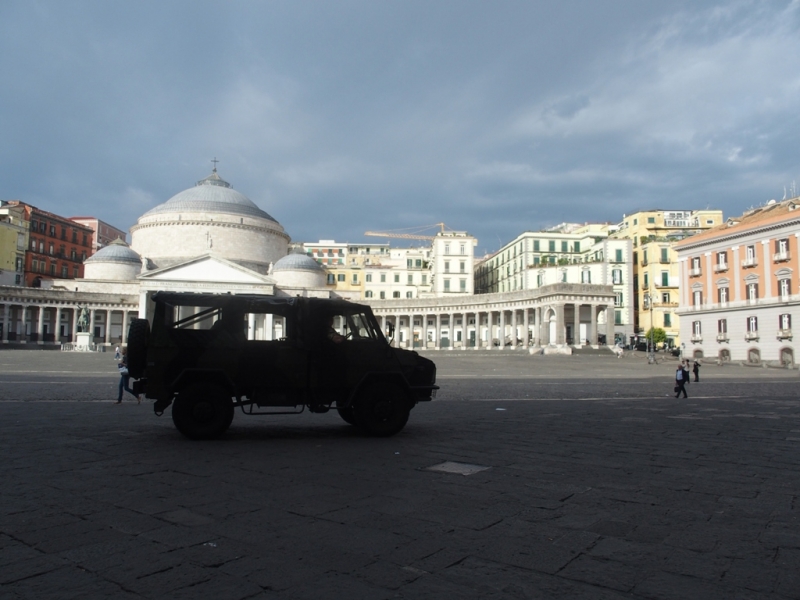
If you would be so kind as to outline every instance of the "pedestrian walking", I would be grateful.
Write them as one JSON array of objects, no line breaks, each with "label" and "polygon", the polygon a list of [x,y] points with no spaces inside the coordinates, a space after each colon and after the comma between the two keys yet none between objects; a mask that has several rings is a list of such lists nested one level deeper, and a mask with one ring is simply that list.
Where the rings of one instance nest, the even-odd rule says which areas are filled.
[{"label": "pedestrian walking", "polygon": [[130,375],[128,371],[127,354],[127,350],[123,348],[121,355],[120,361],[118,365],[120,376],[118,391],[118,398],[116,404],[122,404],[123,392],[126,391],[137,398],[137,403],[141,403],[141,397],[134,392],[129,386]]},{"label": "pedestrian walking", "polygon": [[693,366],[694,380],[695,382],[699,382],[699,375],[700,365],[699,363],[696,359]]},{"label": "pedestrian walking", "polygon": [[688,376],[688,371],[684,369],[684,365],[682,362],[678,367],[676,371],[675,378],[675,386],[674,390],[676,393],[676,398],[678,398],[682,392],[685,398],[689,397],[684,387],[687,382]]},{"label": "pedestrian walking", "polygon": [[116,346],[115,350],[115,354],[114,359],[116,360],[120,360],[121,357],[120,352],[120,347],[118,346]]}]

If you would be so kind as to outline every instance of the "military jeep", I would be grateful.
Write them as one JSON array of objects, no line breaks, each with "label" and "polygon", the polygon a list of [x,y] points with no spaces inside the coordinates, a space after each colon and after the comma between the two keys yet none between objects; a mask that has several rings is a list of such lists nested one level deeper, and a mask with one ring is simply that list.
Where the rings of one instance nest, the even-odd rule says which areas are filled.
[{"label": "military jeep", "polygon": [[172,419],[179,432],[192,439],[211,439],[219,436],[229,428],[237,406],[247,415],[261,415],[335,411],[350,424],[373,436],[390,436],[403,429],[416,402],[431,400],[437,389],[435,363],[411,351],[391,347],[369,307],[342,300],[245,295],[156,292],[152,297],[155,307],[152,325],[145,319],[134,319],[128,332],[128,366],[135,391],[155,400],[154,409],[159,416],[172,404]]}]

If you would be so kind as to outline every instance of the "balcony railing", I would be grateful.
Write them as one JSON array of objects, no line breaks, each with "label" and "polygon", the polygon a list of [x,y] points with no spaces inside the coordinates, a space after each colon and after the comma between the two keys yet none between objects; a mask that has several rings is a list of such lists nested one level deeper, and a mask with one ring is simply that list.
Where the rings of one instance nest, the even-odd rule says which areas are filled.
[{"label": "balcony railing", "polygon": [[670,261],[668,257],[661,257],[659,261],[661,265],[662,264],[670,264]]},{"label": "balcony railing", "polygon": [[758,340],[760,336],[758,331],[749,331],[745,333],[745,341],[747,341]]},{"label": "balcony railing", "polygon": [[690,268],[689,273],[690,277],[700,276],[702,271],[701,268],[697,267],[698,268]]},{"label": "balcony railing", "polygon": [[757,266],[758,262],[755,257],[749,257],[742,260],[742,267],[745,268],[751,268]]},{"label": "balcony railing", "polygon": [[729,341],[729,338],[727,333],[719,333],[716,337],[717,342],[721,342],[720,343]]},{"label": "balcony railing", "polygon": [[691,342],[696,343],[701,343],[703,339],[701,334],[693,334],[691,337]]},{"label": "balcony railing", "polygon": [[777,335],[777,339],[781,340],[786,339],[787,339],[791,340],[793,336],[792,335],[792,330],[790,329],[779,329]]},{"label": "balcony railing", "polygon": [[661,282],[657,282],[655,285],[656,288],[677,288],[678,286],[677,284],[673,285],[669,283],[664,283],[663,281]]},{"label": "balcony railing", "polygon": [[648,265],[649,263],[648,259],[644,258],[643,258],[641,262],[641,266],[644,267]]},{"label": "balcony railing", "polygon": [[714,272],[717,273],[724,272],[728,271],[729,268],[727,263],[719,263],[714,265]]},{"label": "balcony railing", "polygon": [[782,252],[778,252],[774,254],[773,258],[774,262],[782,262],[789,261],[791,257],[790,252],[786,251]]}]

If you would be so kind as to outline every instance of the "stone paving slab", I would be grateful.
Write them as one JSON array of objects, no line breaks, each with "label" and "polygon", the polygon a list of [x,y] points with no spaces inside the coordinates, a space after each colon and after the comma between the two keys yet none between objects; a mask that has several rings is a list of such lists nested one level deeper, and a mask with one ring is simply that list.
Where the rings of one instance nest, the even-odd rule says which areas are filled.
[{"label": "stone paving slab", "polygon": [[[796,371],[708,366],[685,400],[671,396],[671,364],[646,365],[633,359],[587,357],[471,356],[435,352],[442,388],[438,400],[416,407],[405,431],[390,439],[363,438],[334,414],[260,417],[237,415],[228,434],[215,442],[190,442],[175,431],[168,413],[157,419],[148,404],[111,404],[117,390],[113,360],[107,355],[85,355],[0,351],[0,475],[3,485],[0,507],[0,597],[17,598],[446,598],[703,598],[800,598],[800,410]],[[471,475],[427,470],[446,461],[491,467]]]}]

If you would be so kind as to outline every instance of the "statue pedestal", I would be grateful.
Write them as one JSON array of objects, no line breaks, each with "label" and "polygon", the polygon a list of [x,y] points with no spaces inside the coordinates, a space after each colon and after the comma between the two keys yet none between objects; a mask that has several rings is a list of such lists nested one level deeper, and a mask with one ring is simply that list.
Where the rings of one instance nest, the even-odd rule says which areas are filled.
[{"label": "statue pedestal", "polygon": [[81,351],[88,351],[91,349],[92,341],[92,334],[89,332],[78,332],[76,335],[75,349]]}]

